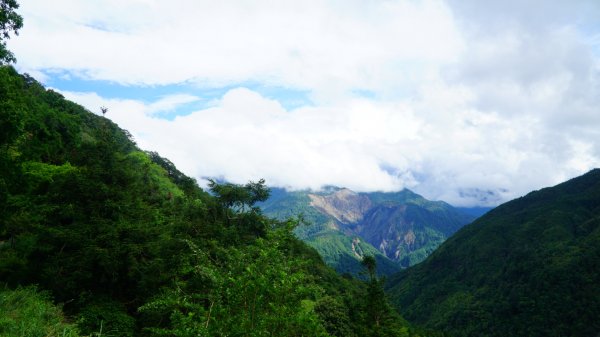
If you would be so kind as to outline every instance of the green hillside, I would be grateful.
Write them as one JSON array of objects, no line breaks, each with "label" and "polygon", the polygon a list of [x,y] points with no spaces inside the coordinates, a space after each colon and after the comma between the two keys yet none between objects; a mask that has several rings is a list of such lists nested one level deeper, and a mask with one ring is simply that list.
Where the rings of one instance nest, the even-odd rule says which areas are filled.
[{"label": "green hillside", "polygon": [[[398,265],[406,268],[422,261],[428,256],[450,235],[451,231],[445,233],[438,228],[445,228],[452,220],[446,221],[443,217],[432,216],[430,211],[413,204],[406,204],[401,206],[395,205],[381,205],[373,208],[366,214],[363,222],[367,224],[358,232],[369,242],[381,242],[379,248],[387,256],[393,257]],[[396,240],[388,240],[389,237],[399,238]]]},{"label": "green hillside", "polygon": [[546,188],[500,206],[459,231],[436,250],[426,261],[395,276],[388,282],[388,291],[397,307],[407,319],[429,327],[450,332],[457,336],[596,336],[600,331],[600,215],[600,170],[596,169],[582,176],[551,188]]},{"label": "green hillside", "polygon": [[310,206],[310,199],[307,193],[303,191],[298,191],[288,192],[283,189],[277,188],[273,188],[270,198],[258,204],[265,213],[273,218],[284,219],[301,215],[305,226],[300,226],[294,231],[300,239],[305,240],[316,234],[327,230],[328,226],[329,218],[314,208]]},{"label": "green hillside", "polygon": [[323,258],[324,262],[335,269],[339,274],[348,274],[360,276],[363,271],[361,263],[363,256],[371,256],[375,257],[377,264],[377,274],[383,276],[390,275],[400,270],[399,266],[387,258],[375,248],[358,237],[346,235],[338,231],[323,231],[305,240],[308,245],[316,249]]},{"label": "green hillside", "polygon": [[241,185],[212,183],[208,193],[199,188],[194,180],[181,173],[171,162],[155,153],[141,151],[128,133],[107,119],[93,114],[42,86],[29,76],[17,74],[13,68],[5,66],[0,68],[0,336],[374,336],[418,336],[387,303],[377,278],[365,282],[340,276],[324,264],[316,251],[291,234],[297,223],[292,220],[275,220],[265,217],[254,204],[269,197],[263,181]]}]

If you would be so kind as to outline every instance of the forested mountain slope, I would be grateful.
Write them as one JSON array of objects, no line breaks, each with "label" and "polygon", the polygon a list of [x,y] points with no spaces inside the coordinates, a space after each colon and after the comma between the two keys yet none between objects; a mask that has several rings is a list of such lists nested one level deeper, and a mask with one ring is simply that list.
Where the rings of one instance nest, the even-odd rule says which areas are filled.
[{"label": "forested mountain slope", "polygon": [[462,229],[443,244],[424,262],[391,278],[388,288],[394,303],[408,319],[433,328],[445,330],[457,336],[597,336],[600,330],[600,170],[596,169],[584,175],[551,188],[542,189],[502,205]]},{"label": "forested mountain slope", "polygon": [[345,188],[329,187],[320,192],[298,191],[288,192],[279,188],[270,199],[260,205],[266,214],[274,217],[281,218],[302,214],[307,225],[296,228],[296,234],[320,253],[326,262],[340,272],[356,273],[360,268],[360,257],[366,254],[375,256],[380,267],[378,272],[389,275],[401,268],[413,265],[421,261],[427,256],[442,242],[462,226],[474,220],[474,216],[459,211],[446,203],[438,201],[430,201],[407,189],[394,193],[357,193]]},{"label": "forested mountain slope", "polygon": [[[212,183],[210,194],[200,189],[194,180],[179,172],[173,164],[155,153],[140,151],[127,132],[105,118],[95,115],[42,86],[29,76],[17,74],[13,68],[4,66],[0,68],[0,336],[58,336],[96,335],[109,336],[399,336],[418,335],[387,304],[377,278],[364,282],[339,276],[324,264],[316,252],[294,237],[292,231],[296,223],[292,220],[277,221],[265,217],[253,204],[269,196],[263,181],[242,186]],[[53,303],[61,303],[66,317]]]}]

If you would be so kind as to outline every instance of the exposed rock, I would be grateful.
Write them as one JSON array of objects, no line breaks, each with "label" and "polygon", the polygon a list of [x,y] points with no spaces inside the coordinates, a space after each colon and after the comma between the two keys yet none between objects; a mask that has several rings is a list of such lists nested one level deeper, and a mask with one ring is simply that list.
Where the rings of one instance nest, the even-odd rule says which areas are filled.
[{"label": "exposed rock", "polygon": [[414,245],[416,237],[416,236],[413,230],[412,229],[405,233],[404,238],[404,243],[409,246]]},{"label": "exposed rock", "polygon": [[370,209],[371,205],[369,198],[365,195],[362,195],[345,188],[328,195],[308,194],[311,201],[310,205],[322,212],[333,217],[340,222],[346,224],[358,223],[363,217],[366,212]]},{"label": "exposed rock", "polygon": [[[452,210],[451,206],[428,201],[415,194],[404,192],[410,199],[403,201],[392,199],[396,195],[390,194],[390,199],[386,199],[384,194],[379,194],[379,202],[373,202],[368,196],[372,194],[357,193],[345,188],[326,195],[318,194],[308,194],[311,205],[320,212],[333,218],[339,230],[350,237],[358,235],[375,247],[387,257],[405,268],[422,260],[452,233],[469,221],[465,219],[461,219],[457,212]],[[353,243],[352,251],[354,255],[358,256]]]},{"label": "exposed rock", "polygon": [[357,259],[362,259],[364,255],[359,245],[360,243],[360,239],[357,237],[352,240],[352,251],[355,257],[359,258]]}]

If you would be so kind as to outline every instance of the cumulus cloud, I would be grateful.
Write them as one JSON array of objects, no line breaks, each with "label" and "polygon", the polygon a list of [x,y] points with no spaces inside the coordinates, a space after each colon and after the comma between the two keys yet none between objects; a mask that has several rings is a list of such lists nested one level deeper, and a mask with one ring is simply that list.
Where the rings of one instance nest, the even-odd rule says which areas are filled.
[{"label": "cumulus cloud", "polygon": [[[373,188],[392,190],[402,188],[405,184],[403,177],[390,175],[384,168],[383,164],[396,168],[408,168],[406,160],[387,153],[393,146],[417,138],[418,122],[408,110],[403,111],[395,107],[376,106],[372,102],[362,101],[349,102],[346,107],[326,108],[303,108],[287,111],[277,101],[266,98],[255,92],[245,88],[236,88],[228,92],[212,107],[184,116],[179,116],[171,121],[153,117],[153,108],[157,103],[144,104],[140,101],[105,99],[94,93],[62,92],[66,97],[82,103],[92,109],[98,106],[107,106],[112,119],[130,131],[142,147],[156,150],[167,155],[189,174],[199,177],[209,177],[222,176],[237,183],[266,176],[272,184],[298,189],[308,187],[317,189],[326,184],[334,184],[362,190]],[[379,129],[380,125],[390,125],[385,130]]]},{"label": "cumulus cloud", "polygon": [[176,110],[177,107],[200,100],[200,98],[196,96],[187,94],[172,94],[164,97],[148,106],[146,110],[147,113],[154,114],[162,112],[168,112]]},{"label": "cumulus cloud", "polygon": [[[18,67],[47,81],[56,72],[85,80],[98,80],[143,87],[185,83],[194,85],[197,92],[177,93],[151,98],[125,99],[96,92],[61,91],[68,97],[95,111],[101,106],[109,107],[108,116],[132,133],[143,149],[156,150],[173,161],[186,173],[196,177],[220,177],[239,183],[264,177],[272,185],[296,189],[338,185],[361,191],[412,189],[430,198],[445,200],[457,205],[495,205],[536,189],[563,181],[600,165],[600,27],[600,5],[595,1],[507,1],[496,3],[476,1],[275,1],[207,1],[109,0],[104,2],[67,0],[48,2],[32,0],[22,3],[26,24],[20,36],[9,41],[19,61]],[[294,108],[284,107],[278,93],[268,95],[246,83],[308,92],[310,103]],[[228,87],[224,94],[208,102],[202,92],[217,87]],[[203,101],[205,108],[178,113],[182,107]],[[164,119],[164,113],[175,112],[176,118]]]},{"label": "cumulus cloud", "polygon": [[[528,116],[514,116],[509,119],[493,114],[467,109],[469,99],[451,104],[442,97],[448,117],[435,120],[419,111],[436,107],[376,102],[357,98],[337,107],[306,107],[286,111],[278,102],[245,88],[237,88],[229,91],[211,107],[170,121],[154,117],[152,109],[155,103],[145,104],[137,101],[104,99],[94,94],[64,93],[67,97],[92,107],[107,105],[112,119],[131,132],[142,148],[155,150],[171,159],[186,173],[199,178],[219,176],[238,183],[265,177],[271,185],[297,189],[310,188],[317,189],[325,185],[345,186],[358,191],[413,189],[431,198],[446,200],[458,205],[493,205],[525,193],[532,189],[553,183],[582,172],[598,164],[598,155],[593,153],[591,141],[568,134],[549,134],[539,120]],[[427,97],[425,106],[435,101],[435,97]]]}]

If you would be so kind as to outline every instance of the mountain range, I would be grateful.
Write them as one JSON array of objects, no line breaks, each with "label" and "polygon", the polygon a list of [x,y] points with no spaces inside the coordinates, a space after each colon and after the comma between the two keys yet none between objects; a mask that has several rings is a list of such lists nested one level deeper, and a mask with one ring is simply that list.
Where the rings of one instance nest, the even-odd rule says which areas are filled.
[{"label": "mountain range", "polygon": [[476,216],[465,211],[457,209],[442,201],[430,201],[407,189],[392,193],[377,192],[371,193],[358,193],[349,189],[330,186],[318,192],[304,191],[295,191],[289,192],[282,189],[274,189],[270,199],[260,205],[266,215],[281,219],[301,215],[306,225],[299,227],[296,231],[297,236],[319,251],[325,261],[339,272],[355,274],[360,268],[360,261],[364,255],[373,255],[377,260],[379,273],[387,275],[420,262],[430,254],[446,239],[464,225],[474,220]]}]

